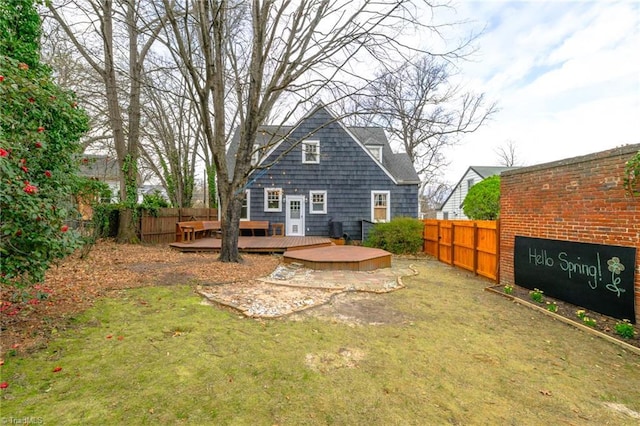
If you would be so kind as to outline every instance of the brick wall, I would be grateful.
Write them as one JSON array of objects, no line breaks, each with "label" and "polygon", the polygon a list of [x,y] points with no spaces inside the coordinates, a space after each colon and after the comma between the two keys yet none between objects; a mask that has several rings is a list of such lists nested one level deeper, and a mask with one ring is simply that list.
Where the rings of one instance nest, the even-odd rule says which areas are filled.
[{"label": "brick wall", "polygon": [[640,143],[584,156],[519,169],[501,173],[500,260],[500,284],[514,284],[514,243],[516,235],[530,237],[609,245],[636,247],[635,296],[636,322],[640,323],[640,197],[629,197],[623,187],[623,173],[626,162],[640,150]]}]

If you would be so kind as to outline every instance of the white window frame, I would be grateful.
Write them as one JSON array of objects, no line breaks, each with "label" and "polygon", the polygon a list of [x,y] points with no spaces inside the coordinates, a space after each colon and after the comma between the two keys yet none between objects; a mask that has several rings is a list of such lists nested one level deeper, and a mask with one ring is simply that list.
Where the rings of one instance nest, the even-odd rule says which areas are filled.
[{"label": "white window frame", "polygon": [[[243,221],[249,221],[250,219],[250,209],[251,205],[250,200],[250,190],[246,189],[248,190],[245,190],[246,208],[246,218],[244,217],[240,217],[240,220]],[[241,211],[242,213],[242,208]]]},{"label": "white window frame", "polygon": [[[316,164],[320,163],[320,140],[307,140],[302,143],[302,164]],[[316,159],[310,160],[307,158],[307,146],[315,146],[315,150],[314,154]]]},{"label": "white window frame", "polygon": [[258,144],[254,144],[253,147],[251,159],[251,165],[254,166],[258,164],[260,159],[260,145]]},{"label": "white window frame", "polygon": [[[309,214],[327,214],[327,190],[314,190],[309,192]],[[314,195],[323,195],[323,206],[322,210],[314,210]]]},{"label": "white window frame", "polygon": [[383,147],[378,145],[373,145],[368,147],[372,155],[381,163],[382,163],[382,157]]},{"label": "white window frame", "polygon": [[[390,206],[391,202],[390,195],[390,191],[379,191],[373,190],[375,191],[371,191],[371,222],[390,222]],[[375,220],[375,204],[377,195],[386,195],[386,211],[385,220]]]},{"label": "white window frame", "polygon": [[[283,196],[283,192],[281,188],[275,188],[269,187],[271,188],[264,188],[264,212],[282,212]],[[278,207],[269,207],[269,194],[274,192],[278,192]]]}]

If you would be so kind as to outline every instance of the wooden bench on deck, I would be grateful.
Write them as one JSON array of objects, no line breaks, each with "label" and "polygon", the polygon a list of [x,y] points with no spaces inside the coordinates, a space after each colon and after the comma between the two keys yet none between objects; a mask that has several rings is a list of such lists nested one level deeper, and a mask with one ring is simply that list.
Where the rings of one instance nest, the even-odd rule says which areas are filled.
[{"label": "wooden bench on deck", "polygon": [[[221,221],[185,221],[176,223],[176,242],[191,242],[198,238],[205,237],[209,237],[221,232]],[[239,228],[239,236],[269,236],[269,230],[270,228],[269,221],[240,221]]]},{"label": "wooden bench on deck", "polygon": [[215,233],[221,231],[221,226],[220,221],[185,221],[176,223],[176,242],[189,242],[201,237],[207,237],[211,236]]},{"label": "wooden bench on deck", "polygon": [[239,230],[240,236],[269,236],[269,221],[240,221]]}]

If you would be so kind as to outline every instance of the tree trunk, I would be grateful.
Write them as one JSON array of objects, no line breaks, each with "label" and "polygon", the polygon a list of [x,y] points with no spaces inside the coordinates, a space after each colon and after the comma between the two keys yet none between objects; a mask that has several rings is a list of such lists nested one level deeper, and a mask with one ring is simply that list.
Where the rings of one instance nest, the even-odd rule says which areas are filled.
[{"label": "tree trunk", "polygon": [[119,210],[119,218],[118,233],[116,238],[116,242],[121,243],[138,243],[139,241],[136,230],[136,226],[134,221],[135,217],[135,213],[134,209],[128,208],[123,208]]},{"label": "tree trunk", "polygon": [[232,197],[231,201],[223,204],[227,205],[223,208],[222,223],[222,237],[220,255],[218,260],[225,262],[239,262],[242,260],[238,250],[239,227],[241,207],[242,201],[236,197]]}]

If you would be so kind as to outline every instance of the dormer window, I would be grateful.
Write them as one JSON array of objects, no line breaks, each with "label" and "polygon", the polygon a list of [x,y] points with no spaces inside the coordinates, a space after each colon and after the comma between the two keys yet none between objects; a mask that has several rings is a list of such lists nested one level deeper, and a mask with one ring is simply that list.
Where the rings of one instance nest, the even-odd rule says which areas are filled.
[{"label": "dormer window", "polygon": [[382,163],[382,146],[374,145],[373,146],[369,146],[367,147],[369,150],[378,161]]},{"label": "dormer window", "polygon": [[320,142],[316,140],[310,140],[302,142],[302,163],[316,164],[320,162]]}]

